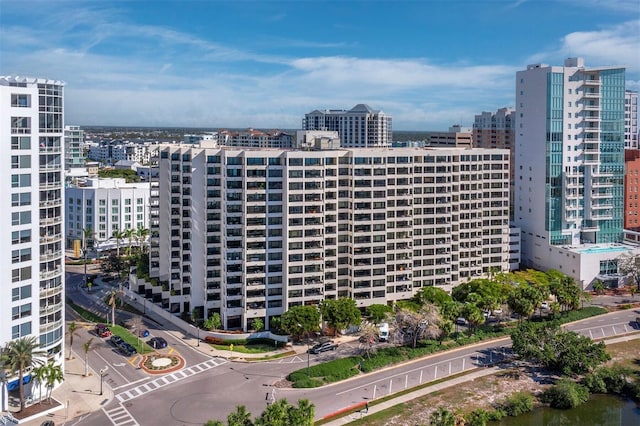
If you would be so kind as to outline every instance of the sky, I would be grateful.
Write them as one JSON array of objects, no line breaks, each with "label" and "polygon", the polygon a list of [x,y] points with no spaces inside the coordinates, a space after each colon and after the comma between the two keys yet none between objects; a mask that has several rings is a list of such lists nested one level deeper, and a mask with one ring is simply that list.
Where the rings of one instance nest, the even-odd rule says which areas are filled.
[{"label": "sky", "polygon": [[618,65],[626,67],[627,89],[640,89],[640,0],[398,0],[394,1],[244,0],[153,0],[123,1],[0,0],[0,75],[40,77],[65,81],[65,123],[77,125],[300,129],[304,114],[316,109],[349,109],[362,102],[393,117],[393,130],[445,130],[455,123],[471,127],[475,114],[515,105],[515,72],[535,63],[562,65],[566,57],[583,57],[587,67]]}]

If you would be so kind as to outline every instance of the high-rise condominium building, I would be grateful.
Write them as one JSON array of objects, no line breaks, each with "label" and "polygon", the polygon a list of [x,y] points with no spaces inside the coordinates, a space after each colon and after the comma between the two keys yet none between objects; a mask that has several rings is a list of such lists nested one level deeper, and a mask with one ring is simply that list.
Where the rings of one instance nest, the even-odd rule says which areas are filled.
[{"label": "high-rise condominium building", "polygon": [[[527,266],[543,269],[556,268],[574,277],[586,287],[596,278],[606,280],[617,272],[616,257],[626,249],[605,246],[623,241],[625,69],[616,67],[586,68],[581,58],[568,58],[563,66],[531,65],[516,75],[516,92],[515,207],[514,214],[515,224],[522,229],[522,262]],[[584,248],[582,244],[599,244],[595,247]],[[572,265],[569,259],[577,259]]]},{"label": "high-rise condominium building", "polygon": [[511,153],[511,165],[510,169],[511,175],[511,196],[510,203],[511,209],[510,216],[513,220],[514,192],[515,194],[514,181],[514,175],[515,169],[514,165],[515,157],[514,153],[515,141],[515,113],[514,109],[505,107],[498,109],[495,113],[491,112],[484,112],[474,117],[473,134],[474,146],[481,148],[492,148],[509,149]]},{"label": "high-rise condominium building", "polygon": [[363,148],[386,147],[391,146],[392,138],[392,117],[379,110],[374,110],[364,104],[358,104],[350,110],[315,110],[305,115],[302,125],[302,130],[313,130],[338,131],[342,147],[349,148]]},{"label": "high-rise condominium building", "polygon": [[84,153],[84,131],[78,126],[67,125],[64,130],[65,134],[65,170],[84,168],[85,166],[86,157]]},{"label": "high-rise condominium building", "polygon": [[0,171],[4,208],[0,209],[0,246],[0,270],[3,278],[0,288],[0,346],[11,340],[27,336],[37,336],[41,348],[56,362],[63,363],[64,329],[64,248],[63,193],[64,141],[63,91],[64,83],[52,80],[20,77],[0,77],[0,140],[3,146],[10,149],[10,161],[6,160]]},{"label": "high-rise condominium building", "polygon": [[446,290],[466,280],[509,268],[508,181],[509,154],[507,150],[446,149],[332,150],[249,150],[168,145],[161,148],[158,177],[151,182],[151,232],[150,275],[163,286],[131,289],[151,296],[174,314],[199,310],[206,316],[219,311],[225,328],[247,328],[256,317],[268,323],[294,305],[315,304],[326,298],[351,297],[361,306],[409,298],[422,286],[439,286]]},{"label": "high-rise condominium building", "polygon": [[625,195],[624,218],[624,229],[637,232],[640,232],[640,202],[639,198],[640,194],[640,149],[625,149]]},{"label": "high-rise condominium building", "polygon": [[625,148],[637,149],[640,148],[638,141],[639,136],[638,119],[638,91],[625,90],[625,119],[624,123],[625,133]]}]

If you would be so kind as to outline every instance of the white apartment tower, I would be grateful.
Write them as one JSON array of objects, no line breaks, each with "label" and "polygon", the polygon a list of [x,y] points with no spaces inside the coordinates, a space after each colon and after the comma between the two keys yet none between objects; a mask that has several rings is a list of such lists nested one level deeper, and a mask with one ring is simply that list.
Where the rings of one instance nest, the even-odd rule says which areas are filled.
[{"label": "white apartment tower", "polygon": [[374,110],[364,104],[358,104],[350,110],[315,110],[305,115],[302,125],[302,130],[337,131],[340,138],[342,147],[349,148],[361,148],[390,147],[392,140],[392,117],[379,110]]},{"label": "white apartment tower", "polygon": [[215,311],[222,315],[224,327],[247,329],[254,318],[261,318],[268,327],[269,321],[295,305],[317,304],[325,298],[352,297],[360,307],[410,298],[422,286],[438,286],[448,290],[469,278],[485,276],[494,270],[509,270],[509,154],[507,150],[401,148],[386,150],[339,149],[333,150],[258,150],[169,145],[161,147],[158,177],[151,182],[151,231],[150,276],[161,284],[155,287],[131,289],[149,297],[154,292],[153,300],[175,314],[199,309],[206,318]]},{"label": "white apartment tower", "polygon": [[578,246],[585,243],[602,244],[621,242],[623,237],[623,208],[625,85],[625,69],[617,67],[586,68],[581,58],[568,58],[563,66],[529,65],[526,70],[517,72],[516,85],[515,209],[514,214],[515,224],[522,229],[522,261],[526,266],[549,269],[547,258],[552,246]]},{"label": "white apartment tower", "polygon": [[44,79],[17,77],[0,77],[0,138],[2,145],[10,149],[10,158],[0,170],[4,208],[0,209],[0,241],[1,247],[0,270],[3,277],[0,289],[0,345],[17,338],[34,335],[39,339],[40,349],[45,350],[51,359],[63,364],[64,328],[64,255],[63,186],[64,148],[63,82]]},{"label": "white apartment tower", "polygon": [[625,90],[625,120],[624,124],[625,132],[624,136],[625,144],[625,148],[634,149],[640,148],[638,141],[639,136],[638,119],[638,91]]},{"label": "white apartment tower", "polygon": [[67,125],[64,130],[65,134],[65,170],[84,168],[86,157],[84,153],[84,131],[78,126]]}]

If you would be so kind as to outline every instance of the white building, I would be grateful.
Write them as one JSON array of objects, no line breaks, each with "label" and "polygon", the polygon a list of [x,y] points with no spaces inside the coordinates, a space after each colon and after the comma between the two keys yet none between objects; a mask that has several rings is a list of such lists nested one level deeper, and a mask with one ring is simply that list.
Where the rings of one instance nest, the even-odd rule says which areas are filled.
[{"label": "white building", "polygon": [[42,350],[48,353],[49,358],[60,364],[64,363],[64,252],[63,241],[65,232],[62,214],[65,204],[62,196],[64,157],[64,145],[63,82],[53,80],[19,77],[0,77],[0,142],[10,153],[10,160],[4,160],[0,173],[4,206],[0,211],[0,244],[4,255],[0,256],[0,273],[2,277],[0,288],[0,347],[14,339],[29,336],[37,336]]},{"label": "white building", "polygon": [[65,196],[66,200],[65,213],[67,227],[66,242],[66,248],[73,248],[76,240],[82,244],[84,234],[82,229],[91,229],[95,235],[86,242],[88,248],[98,248],[102,245],[108,244],[108,240],[112,239],[113,232],[117,230],[123,231],[127,229],[149,228],[149,196],[150,186],[149,182],[127,183],[121,178],[104,179],[96,178],[94,179],[87,179],[83,186],[70,186],[65,189]]},{"label": "white building", "polygon": [[71,169],[81,169],[85,167],[85,162],[86,160],[84,152],[84,131],[78,126],[71,126],[69,125],[64,128],[65,134],[65,170],[67,171]]},{"label": "white building", "polygon": [[278,130],[270,130],[262,131],[249,128],[249,129],[238,131],[233,131],[223,130],[218,133],[218,144],[223,146],[249,148],[276,148],[285,149],[294,147],[294,141],[291,134]]},{"label": "white building", "polygon": [[296,134],[296,148],[309,149],[336,149],[341,147],[340,139],[337,131],[298,130]]},{"label": "white building", "polygon": [[422,149],[398,149],[378,150],[344,149],[320,151],[294,150],[248,150],[169,145],[161,147],[158,175],[151,183],[151,234],[150,275],[163,285],[131,289],[139,293],[157,291],[156,301],[174,314],[200,309],[207,318],[213,312],[221,313],[225,328],[247,328],[255,317],[267,323],[293,305],[318,303],[325,298],[351,297],[361,306],[410,298],[420,287],[436,285],[448,290],[467,279],[509,269],[509,155],[507,150]]},{"label": "white building", "polygon": [[107,141],[102,141],[99,143],[88,143],[89,149],[88,157],[92,160],[100,162],[105,165],[113,165],[122,160],[133,161],[137,162],[143,165],[149,165],[151,157],[155,156],[158,148],[158,144],[148,142],[142,143]]},{"label": "white building", "polygon": [[640,148],[638,141],[639,136],[638,119],[638,91],[625,90],[625,121],[624,125],[625,131],[625,148],[636,149]]},{"label": "white building", "polygon": [[[612,270],[611,261],[621,254],[621,250],[611,245],[623,242],[623,212],[625,69],[616,67],[586,68],[581,58],[566,59],[563,67],[540,64],[530,65],[516,75],[516,100],[515,197],[514,222],[522,231],[522,262],[524,266],[545,270],[555,268],[573,277],[585,288],[597,278],[609,280]],[[566,260],[574,257],[577,266],[567,264]],[[587,251],[587,246],[595,244],[596,248]]]},{"label": "white building", "polygon": [[374,110],[364,104],[358,104],[350,110],[315,110],[305,115],[302,125],[302,130],[338,131],[342,147],[349,148],[359,148],[390,147],[392,142],[392,117],[379,110]]}]

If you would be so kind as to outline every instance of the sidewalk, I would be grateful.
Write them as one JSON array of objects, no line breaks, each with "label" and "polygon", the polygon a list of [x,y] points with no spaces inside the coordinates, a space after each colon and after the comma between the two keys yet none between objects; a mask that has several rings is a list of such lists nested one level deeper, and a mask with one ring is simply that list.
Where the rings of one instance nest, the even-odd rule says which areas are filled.
[{"label": "sidewalk", "polygon": [[56,410],[48,414],[20,421],[19,425],[34,426],[39,426],[46,420],[52,420],[57,426],[69,420],[78,418],[99,410],[113,399],[114,395],[111,389],[104,382],[102,388],[102,395],[100,395],[101,383],[100,374],[89,369],[89,376],[83,376],[85,369],[84,362],[79,354],[72,352],[73,359],[65,361],[64,382],[52,392],[52,398],[61,404]]}]

